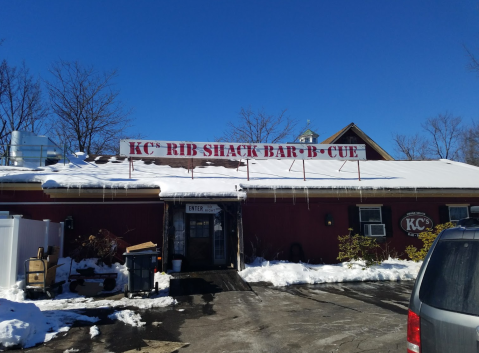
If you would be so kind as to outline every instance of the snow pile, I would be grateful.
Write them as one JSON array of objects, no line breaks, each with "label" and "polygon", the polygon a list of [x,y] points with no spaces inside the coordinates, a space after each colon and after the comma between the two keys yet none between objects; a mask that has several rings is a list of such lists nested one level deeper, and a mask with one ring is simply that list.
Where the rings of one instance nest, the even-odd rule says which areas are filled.
[{"label": "snow pile", "polygon": [[89,333],[92,339],[100,334],[100,330],[99,330],[98,326],[94,325],[95,326],[90,327]]},{"label": "snow pile", "polygon": [[[84,321],[94,323],[100,320],[96,317],[91,317],[81,314],[82,310],[94,308],[116,308],[133,307],[144,309],[159,307],[164,307],[176,304],[176,300],[168,296],[170,276],[166,274],[155,273],[154,281],[158,283],[159,292],[157,296],[153,290],[149,298],[137,297],[130,299],[122,297],[118,300],[84,297],[69,291],[68,280],[71,264],[72,268],[71,273],[76,274],[76,269],[93,267],[96,273],[102,273],[113,272],[117,273],[117,284],[113,292],[121,291],[128,280],[128,272],[125,265],[115,264],[110,267],[98,265],[96,259],[88,259],[77,263],[68,258],[60,258],[58,264],[65,264],[57,269],[56,281],[68,281],[63,286],[64,292],[58,295],[52,300],[45,297],[34,301],[26,300],[23,290],[24,286],[24,280],[19,281],[10,288],[0,288],[0,348],[17,347],[30,347],[40,343],[49,341],[60,332],[67,332],[75,321]],[[136,326],[142,326],[141,317],[130,310],[118,311],[118,319]],[[92,338],[100,333],[96,325],[91,327],[90,334]]]},{"label": "snow pile", "polygon": [[68,331],[72,322],[79,320],[93,322],[100,320],[95,317],[94,318],[71,312],[66,313],[55,311],[42,312],[34,303],[23,303],[15,302],[5,299],[0,299],[0,317],[2,320],[0,323],[0,347],[6,348],[13,347],[21,347],[26,348],[31,347],[39,343],[50,341],[57,333]]},{"label": "snow pile", "polygon": [[141,316],[130,310],[124,310],[120,311],[117,311],[110,315],[108,317],[113,320],[118,320],[125,323],[135,327],[140,327],[145,325],[147,323],[141,321]]},{"label": "snow pile", "polygon": [[[378,265],[365,268],[363,262],[342,263],[334,265],[313,265],[305,263],[290,263],[286,261],[268,261],[258,258],[252,264],[246,265],[246,269],[238,273],[246,282],[270,282],[275,286],[285,286],[295,284],[309,284],[360,281],[388,281],[411,280],[415,279],[422,263],[417,263],[412,261],[393,259],[389,259]],[[348,264],[352,264],[352,268],[348,268]]]}]

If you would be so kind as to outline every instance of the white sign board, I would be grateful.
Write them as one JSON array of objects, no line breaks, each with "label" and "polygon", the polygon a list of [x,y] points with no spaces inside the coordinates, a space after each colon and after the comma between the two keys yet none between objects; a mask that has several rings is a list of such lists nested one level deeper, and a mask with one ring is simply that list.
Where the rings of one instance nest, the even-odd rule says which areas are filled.
[{"label": "white sign board", "polygon": [[186,204],[186,213],[207,214],[215,214],[222,210],[221,209],[218,205],[214,204]]},{"label": "white sign board", "polygon": [[366,148],[364,144],[344,144],[340,145],[328,144],[277,144],[259,143],[255,144],[237,143],[200,142],[161,141],[139,140],[120,140],[120,155],[130,157],[150,157],[173,158],[192,158],[215,159],[297,159],[302,160],[306,159],[317,160],[366,160]]}]

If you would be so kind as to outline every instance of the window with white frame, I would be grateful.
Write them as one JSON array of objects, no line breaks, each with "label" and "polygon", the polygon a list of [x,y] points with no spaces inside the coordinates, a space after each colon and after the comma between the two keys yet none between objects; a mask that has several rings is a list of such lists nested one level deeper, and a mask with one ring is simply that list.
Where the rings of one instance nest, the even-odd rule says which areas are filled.
[{"label": "window with white frame", "polygon": [[455,223],[461,219],[469,217],[468,205],[450,205],[448,206],[449,210],[449,218],[451,222]]},{"label": "window with white frame", "polygon": [[363,223],[381,223],[382,219],[381,211],[381,207],[361,207],[359,208],[360,216],[360,222]]},{"label": "window with white frame", "polygon": [[369,236],[386,236],[385,226],[382,221],[382,214],[380,206],[368,206],[366,207],[359,207],[359,216],[360,226],[362,231],[364,235]]}]

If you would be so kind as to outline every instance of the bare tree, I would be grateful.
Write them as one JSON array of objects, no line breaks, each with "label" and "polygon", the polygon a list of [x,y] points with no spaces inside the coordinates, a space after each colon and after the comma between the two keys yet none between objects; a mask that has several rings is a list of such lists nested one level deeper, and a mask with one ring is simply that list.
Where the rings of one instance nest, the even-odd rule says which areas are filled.
[{"label": "bare tree", "polygon": [[297,140],[296,128],[298,123],[286,115],[286,109],[282,110],[278,115],[272,115],[268,114],[262,109],[255,112],[250,108],[241,108],[238,120],[228,122],[227,127],[222,136],[215,139],[222,141],[252,143],[275,143],[284,142],[288,136],[293,140]]},{"label": "bare tree", "polygon": [[422,160],[429,159],[429,156],[427,154],[429,149],[428,145],[428,141],[422,136],[417,133],[415,135],[409,136],[397,134],[392,137],[396,144],[395,148],[398,158],[396,159],[415,160]]},{"label": "bare tree", "polygon": [[72,149],[90,154],[102,154],[115,152],[120,139],[124,136],[126,131],[130,126],[129,111],[125,111],[123,104],[119,99],[119,91],[114,89],[113,81],[117,76],[117,70],[99,73],[91,66],[83,66],[77,62],[60,61],[53,64],[49,70],[53,79],[47,82],[47,87],[50,98],[52,110],[56,117],[53,129],[59,141],[66,144]]},{"label": "bare tree", "polygon": [[432,118],[428,118],[422,126],[423,128],[428,134],[431,139],[429,145],[429,152],[433,158],[458,160],[460,156],[460,144],[462,137],[462,121],[461,117],[455,117],[451,114],[446,112],[445,114],[440,114],[437,116]]},{"label": "bare tree", "polygon": [[24,63],[19,67],[10,66],[5,60],[0,65],[0,144],[4,145],[10,143],[11,135],[11,131],[20,130],[41,133],[48,116],[48,110],[43,101],[40,84],[39,80],[35,80]]},{"label": "bare tree", "polygon": [[461,141],[461,160],[467,163],[472,165],[479,166],[479,124],[473,121],[471,126],[464,130]]}]

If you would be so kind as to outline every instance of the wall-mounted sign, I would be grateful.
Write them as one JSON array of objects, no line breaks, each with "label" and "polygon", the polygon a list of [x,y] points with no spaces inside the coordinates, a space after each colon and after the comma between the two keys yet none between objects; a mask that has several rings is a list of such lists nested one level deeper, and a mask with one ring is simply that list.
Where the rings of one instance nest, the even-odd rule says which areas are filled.
[{"label": "wall-mounted sign", "polygon": [[252,144],[234,143],[200,142],[159,141],[139,140],[120,140],[120,155],[130,157],[137,157],[188,158],[221,159],[294,159],[333,160],[366,160],[366,149],[364,144],[359,144],[355,145],[349,144],[342,145],[320,144],[272,144],[264,143]]},{"label": "wall-mounted sign", "polygon": [[215,214],[222,210],[221,209],[218,205],[214,204],[186,204],[186,213],[207,214]]},{"label": "wall-mounted sign", "polygon": [[432,228],[434,224],[432,220],[425,213],[419,212],[409,212],[401,219],[400,224],[401,228],[406,232],[408,236],[417,237],[422,232],[426,230],[426,228]]}]

